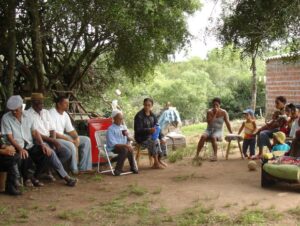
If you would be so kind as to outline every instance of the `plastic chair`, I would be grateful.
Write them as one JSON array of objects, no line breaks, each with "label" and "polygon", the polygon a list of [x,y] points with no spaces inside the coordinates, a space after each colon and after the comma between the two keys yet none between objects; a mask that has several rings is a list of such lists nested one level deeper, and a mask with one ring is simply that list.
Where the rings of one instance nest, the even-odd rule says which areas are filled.
[{"label": "plastic chair", "polygon": [[[113,176],[114,174],[114,168],[111,161],[112,159],[117,157],[119,155],[112,152],[107,151],[106,144],[106,136],[107,130],[101,130],[95,132],[95,137],[97,145],[98,151],[98,168],[97,172],[100,173],[106,173],[111,172]],[[101,158],[105,159],[105,160],[108,164],[110,169],[108,170],[101,171],[100,168],[100,162]],[[133,172],[129,171],[131,172],[126,172],[120,174],[122,175],[130,174]]]}]

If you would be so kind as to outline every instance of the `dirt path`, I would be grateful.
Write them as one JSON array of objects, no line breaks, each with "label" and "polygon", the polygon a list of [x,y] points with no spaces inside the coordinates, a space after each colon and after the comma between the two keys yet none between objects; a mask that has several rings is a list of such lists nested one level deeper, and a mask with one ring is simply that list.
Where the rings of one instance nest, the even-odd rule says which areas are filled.
[{"label": "dirt path", "polygon": [[[89,176],[83,175],[79,177],[80,181],[76,188],[66,188],[60,180],[43,188],[26,191],[23,196],[16,198],[0,194],[0,225],[16,225],[22,223],[22,225],[129,225],[153,225],[153,215],[146,213],[150,212],[145,209],[145,215],[141,214],[130,218],[117,213],[123,211],[121,204],[136,202],[143,203],[149,202],[151,211],[158,210],[158,216],[162,215],[155,224],[172,225],[180,224],[176,219],[163,221],[161,219],[166,217],[173,218],[199,203],[207,208],[211,208],[214,213],[223,213],[232,218],[249,209],[274,209],[278,213],[284,213],[280,220],[269,223],[281,225],[285,224],[297,225],[297,219],[285,212],[300,205],[299,186],[293,186],[285,184],[277,185],[269,189],[261,189],[260,184],[260,170],[249,172],[247,168],[247,160],[241,160],[236,152],[228,161],[221,158],[218,162],[213,162],[204,161],[202,166],[192,166],[190,157],[173,164],[169,164],[169,168],[162,170],[150,170],[147,166],[147,159],[143,159],[139,175],[130,175],[118,177],[107,175],[102,176],[96,175]],[[104,211],[116,212],[116,216],[105,216],[106,218],[115,217],[116,221],[100,221]],[[147,221],[137,223],[137,218],[147,217]],[[116,199],[121,203],[106,204]],[[134,210],[139,211],[146,206],[139,206]],[[269,224],[267,221],[261,223]],[[225,224],[219,222],[220,226]],[[119,197],[121,193],[124,197]],[[106,207],[103,209],[104,203]]]}]

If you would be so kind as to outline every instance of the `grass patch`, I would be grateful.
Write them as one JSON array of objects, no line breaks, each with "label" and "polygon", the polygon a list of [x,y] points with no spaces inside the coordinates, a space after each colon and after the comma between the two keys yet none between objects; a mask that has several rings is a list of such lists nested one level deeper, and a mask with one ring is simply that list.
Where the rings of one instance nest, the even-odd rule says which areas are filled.
[{"label": "grass patch", "polygon": [[282,214],[273,209],[256,209],[252,210],[248,210],[239,215],[235,220],[235,223],[242,224],[240,225],[245,225],[262,224],[276,221],[280,220],[282,216]]},{"label": "grass patch", "polygon": [[182,226],[203,225],[208,225],[221,224],[221,225],[230,223],[230,219],[227,215],[223,214],[215,213],[213,210],[213,208],[209,208],[205,207],[200,203],[199,203],[194,206],[194,207],[186,209],[185,211],[176,218],[177,222],[177,225]]},{"label": "grass patch", "polygon": [[18,210],[19,218],[25,219],[29,218],[28,210],[23,208],[19,208]]},{"label": "grass patch", "polygon": [[180,182],[189,180],[198,179],[207,179],[207,178],[203,176],[198,176],[194,174],[196,173],[191,173],[193,174],[183,175],[179,175],[171,178],[172,180],[176,182]]},{"label": "grass patch", "polygon": [[300,206],[297,206],[297,207],[289,209],[287,212],[289,214],[294,216],[295,217],[299,220],[300,220]]},{"label": "grass patch", "polygon": [[148,190],[146,188],[142,187],[137,184],[132,184],[134,185],[129,185],[127,189],[121,193],[130,194],[128,195],[142,196],[146,194],[147,192],[148,194]]},{"label": "grass patch", "polygon": [[168,160],[170,163],[174,163],[178,161],[184,159],[182,158],[190,156],[195,155],[196,151],[196,149],[194,145],[190,145],[184,148],[180,148],[174,151],[170,152],[169,152],[168,156]]},{"label": "grass patch", "polygon": [[162,189],[163,188],[159,187],[155,189],[152,193],[152,194],[156,195],[161,193]]},{"label": "grass patch", "polygon": [[82,221],[85,219],[85,214],[86,216],[85,212],[84,212],[80,210],[66,210],[68,211],[64,211],[58,214],[58,218],[62,220],[73,221],[73,222]]},{"label": "grass patch", "polygon": [[7,208],[2,206],[0,206],[0,215],[5,215],[7,212]]},{"label": "grass patch", "polygon": [[191,125],[185,126],[184,125],[181,129],[182,133],[186,136],[191,136],[198,135],[202,133],[203,133],[207,126],[207,124],[205,123],[200,123]]}]

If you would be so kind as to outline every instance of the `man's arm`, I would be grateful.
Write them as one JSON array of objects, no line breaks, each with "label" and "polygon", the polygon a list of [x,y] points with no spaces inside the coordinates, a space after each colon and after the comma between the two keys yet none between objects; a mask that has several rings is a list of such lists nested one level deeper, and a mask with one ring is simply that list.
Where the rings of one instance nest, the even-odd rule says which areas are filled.
[{"label": "man's arm", "polygon": [[207,124],[209,125],[215,120],[217,113],[216,111],[215,114],[212,110],[208,110],[210,111],[207,111]]},{"label": "man's arm", "polygon": [[231,133],[232,133],[231,125],[229,119],[228,113],[225,111],[224,112],[225,116],[224,117],[227,128],[230,134]]},{"label": "man's arm", "polygon": [[32,132],[32,136],[33,136],[37,144],[41,146],[43,153],[48,156],[51,156],[52,152],[51,149],[50,149],[44,145],[43,140],[41,135],[37,130],[33,130]]},{"label": "man's arm", "polygon": [[76,130],[72,130],[74,131],[71,131],[67,133],[72,139],[71,138],[72,141],[70,142],[74,143],[75,146],[78,147],[80,143],[80,140],[78,134]]},{"label": "man's arm", "polygon": [[7,146],[5,148],[1,148],[0,151],[0,155],[10,156],[14,156],[16,152],[16,149],[11,145]]},{"label": "man's arm", "polygon": [[11,143],[20,155],[22,159],[24,159],[28,158],[29,154],[28,154],[27,150],[26,150],[17,143],[13,137],[13,135],[11,134],[7,134],[8,141]]}]

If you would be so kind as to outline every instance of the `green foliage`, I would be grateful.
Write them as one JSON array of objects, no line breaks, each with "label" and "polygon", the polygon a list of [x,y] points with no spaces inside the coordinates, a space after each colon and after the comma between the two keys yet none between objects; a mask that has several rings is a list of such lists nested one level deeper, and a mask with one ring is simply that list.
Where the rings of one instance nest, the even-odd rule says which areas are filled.
[{"label": "green foliage", "polygon": [[[133,127],[133,120],[134,116],[142,107],[142,102],[145,97],[150,97],[154,98],[154,112],[159,113],[167,101],[170,101],[178,110],[183,120],[191,120],[194,122],[205,120],[207,110],[210,106],[211,99],[216,96],[222,97],[222,107],[228,111],[231,118],[241,117],[242,110],[250,107],[251,99],[251,73],[249,69],[251,63],[248,58],[241,61],[239,53],[228,46],[228,48],[218,49],[212,50],[208,55],[208,59],[193,58],[184,62],[163,63],[155,71],[153,77],[149,76],[133,82],[127,78],[119,70],[115,75],[117,79],[110,84],[105,95],[98,92],[92,88],[81,93],[82,97],[87,106],[94,106],[89,110],[94,110],[100,112],[110,114],[111,110],[110,102],[114,99],[118,99],[119,103],[125,114],[126,122],[129,127]],[[258,61],[257,66],[257,74],[261,81],[258,84],[258,107],[264,108],[265,94],[265,84],[262,82],[265,74],[265,66],[263,61]],[[115,96],[115,89],[120,89],[123,94],[119,97]],[[87,93],[92,93],[92,95],[87,95]]]}]

